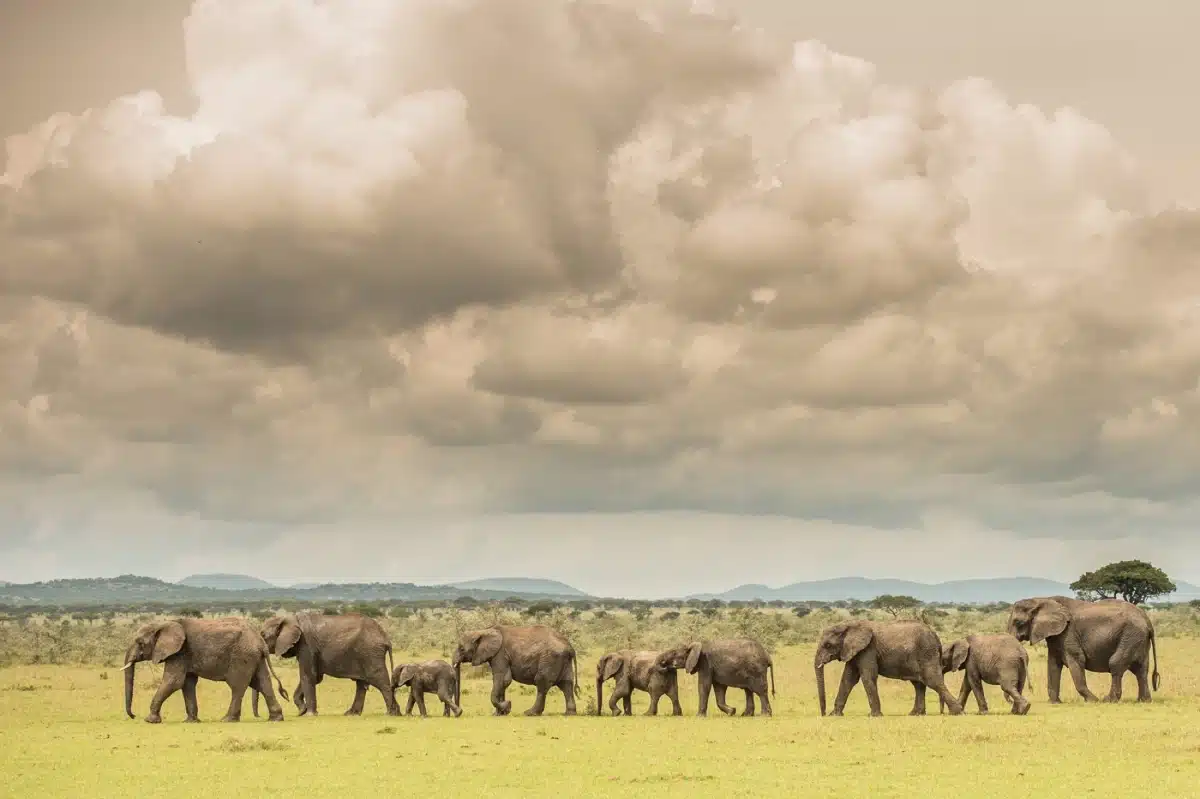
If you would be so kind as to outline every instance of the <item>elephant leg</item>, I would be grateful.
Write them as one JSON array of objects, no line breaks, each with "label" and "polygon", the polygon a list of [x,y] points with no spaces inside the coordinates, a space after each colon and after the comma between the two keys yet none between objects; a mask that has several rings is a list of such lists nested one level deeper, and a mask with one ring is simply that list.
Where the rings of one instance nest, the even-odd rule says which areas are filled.
[{"label": "elephant leg", "polygon": [[624,713],[627,717],[632,715],[632,700],[631,702],[632,688],[624,697],[622,701]]},{"label": "elephant leg", "polygon": [[1088,702],[1099,701],[1097,697],[1091,692],[1087,685],[1084,666],[1082,661],[1078,658],[1067,655],[1067,667],[1073,682],[1077,691],[1084,700]]},{"label": "elephant leg", "polygon": [[946,687],[940,664],[936,662],[925,667],[922,673],[922,680],[927,687],[932,689],[938,694],[940,701],[948,707],[951,715],[960,715],[963,711],[963,705]]},{"label": "elephant leg", "polygon": [[525,713],[526,716],[539,716],[543,714],[548,693],[550,686],[540,684],[535,686],[536,692],[534,703]]},{"label": "elephant leg", "polygon": [[[564,715],[569,716],[573,716],[577,714],[577,709],[575,699],[575,684],[573,678],[566,678],[561,680],[557,683],[557,687],[562,691],[565,701]],[[630,701],[629,702],[628,695],[624,702],[627,715],[631,713]]]},{"label": "elephant leg", "polygon": [[351,707],[343,714],[347,716],[360,716],[364,710],[365,700],[369,687],[369,683],[364,680],[355,680],[355,693]]},{"label": "elephant leg", "polygon": [[1021,694],[1019,687],[1019,677],[1010,675],[1005,675],[1000,684],[1001,689],[1011,705],[1011,714],[1016,715],[1023,715],[1029,710],[1029,702]]},{"label": "elephant leg", "polygon": [[227,679],[231,694],[230,704],[226,714],[222,719],[223,722],[232,723],[240,722],[241,712],[243,704],[245,692],[248,687],[249,680],[238,679],[232,676]]},{"label": "elephant leg", "polygon": [[[967,699],[971,692],[969,680],[965,672],[964,672],[962,681],[957,699],[959,705],[965,709]],[[945,704],[944,699],[940,702],[944,706]]]},{"label": "elephant leg", "polygon": [[682,716],[683,714],[678,692],[678,682],[676,674],[672,672],[669,678],[666,692],[667,696],[671,699],[673,708],[672,715],[677,716]]},{"label": "elephant leg", "polygon": [[318,716],[318,703],[316,687],[317,681],[314,676],[310,673],[302,666],[300,680],[300,692],[302,692],[307,709],[307,715]]},{"label": "elephant leg", "polygon": [[414,693],[421,718],[425,718],[428,716],[424,696],[424,690],[418,687],[414,687]]},{"label": "elephant leg", "polygon": [[186,722],[195,723],[199,721],[198,716],[197,687],[198,676],[194,674],[186,674],[182,688],[186,711]]},{"label": "elephant leg", "polygon": [[1106,702],[1114,703],[1120,701],[1122,697],[1123,691],[1122,681],[1126,670],[1123,665],[1110,665],[1111,684],[1109,693],[1105,698]]},{"label": "elephant leg", "polygon": [[186,667],[180,659],[174,662],[168,663],[164,670],[160,686],[151,700],[149,712],[145,720],[147,723],[156,724],[161,723],[161,709],[164,702],[173,694],[183,688],[187,678]]},{"label": "elephant leg", "polygon": [[292,698],[300,716],[304,716],[309,712],[303,689],[303,680],[297,683],[293,693]]},{"label": "elephant leg", "polygon": [[1061,704],[1061,681],[1063,664],[1059,656],[1055,651],[1053,647],[1050,647],[1047,656],[1047,690],[1048,702],[1051,704]]},{"label": "elephant leg", "polygon": [[268,721],[282,721],[284,717],[282,709],[275,695],[274,687],[271,682],[271,675],[266,659],[258,661],[251,682],[251,686],[257,689],[258,693],[262,694],[269,712]]},{"label": "elephant leg", "polygon": [[494,715],[503,716],[511,712],[511,701],[505,699],[505,693],[512,680],[511,670],[505,667],[499,669],[493,668],[493,686],[491,696],[491,701],[495,709]]},{"label": "elephant leg", "polygon": [[773,710],[769,699],[768,684],[765,676],[760,684],[754,692],[758,695],[763,715],[768,717],[773,716]]},{"label": "elephant leg", "polygon": [[644,715],[651,716],[656,716],[658,713],[658,704],[664,692],[662,686],[652,682],[648,688],[649,700],[649,705],[647,710]]},{"label": "elephant leg", "polygon": [[377,667],[368,671],[367,683],[380,692],[383,697],[388,716],[400,716],[401,713],[390,684],[390,678],[383,663],[379,663]]},{"label": "elephant leg", "polygon": [[968,675],[968,682],[977,703],[979,715],[985,715],[989,713],[989,709],[986,698],[981,679],[975,675]]},{"label": "elephant leg", "polygon": [[1149,664],[1148,659],[1143,658],[1142,660],[1134,664],[1132,668],[1138,683],[1138,702],[1151,702],[1151,687],[1149,677]]},{"label": "elephant leg", "polygon": [[410,688],[406,707],[405,714],[411,716],[414,707],[416,703],[415,694],[415,689]]},{"label": "elephant leg", "polygon": [[443,716],[450,716],[459,717],[462,713],[461,707],[455,703],[451,686],[445,683],[440,683],[438,687],[437,694],[438,698],[442,701],[444,707]]},{"label": "elephant leg", "polygon": [[878,675],[876,665],[869,661],[860,668],[860,675],[870,708],[870,716],[875,717],[882,716],[881,704],[877,685]]},{"label": "elephant leg", "polygon": [[854,662],[847,662],[843,670],[838,691],[833,704],[831,715],[836,716],[842,716],[851,691],[857,684],[861,677],[860,670]]},{"label": "elephant leg", "polygon": [[621,697],[619,692],[622,690],[622,686],[618,682],[614,687],[608,702],[608,706],[611,715],[615,717],[621,715],[621,709],[619,706]]},{"label": "elephant leg", "polygon": [[921,716],[926,715],[926,692],[927,688],[924,683],[918,680],[910,681],[915,693],[914,704],[909,716]]},{"label": "elephant leg", "polygon": [[697,715],[702,717],[707,716],[708,702],[710,691],[713,687],[710,675],[703,671],[697,680],[698,690],[698,710]]},{"label": "elephant leg", "polygon": [[723,684],[714,681],[713,686],[713,690],[716,703],[719,709],[727,715],[732,716],[736,714],[736,710],[727,704],[726,699],[727,686]]},{"label": "elephant leg", "polygon": [[744,690],[746,704],[742,716],[755,716],[755,695],[753,691],[746,687]]}]

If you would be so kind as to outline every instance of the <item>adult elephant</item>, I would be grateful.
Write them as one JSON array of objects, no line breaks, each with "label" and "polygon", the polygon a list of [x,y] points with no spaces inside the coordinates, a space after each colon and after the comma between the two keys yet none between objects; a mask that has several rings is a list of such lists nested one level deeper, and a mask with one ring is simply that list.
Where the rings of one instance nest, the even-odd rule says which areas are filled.
[{"label": "adult elephant", "polygon": [[301,714],[319,715],[316,688],[326,676],[354,680],[356,691],[351,707],[344,714],[348,716],[362,715],[368,688],[375,687],[384,697],[388,716],[402,715],[391,687],[392,661],[392,645],[388,634],[376,620],[359,614],[326,615],[319,612],[305,611],[293,614],[278,614],[266,620],[262,625],[261,636],[274,654],[284,658],[296,658],[300,673],[300,683],[296,690],[295,702]]},{"label": "adult elephant", "polygon": [[461,636],[452,659],[456,674],[455,702],[460,703],[462,662],[470,662],[474,667],[489,663],[493,679],[491,698],[495,715],[507,715],[511,710],[511,702],[505,698],[505,692],[512,682],[536,686],[537,693],[533,706],[524,713],[529,717],[543,714],[548,691],[557,686],[564,694],[566,715],[576,715],[575,698],[578,692],[575,649],[563,635],[548,626],[513,626],[499,625],[483,629],[468,631]]},{"label": "adult elephant", "polygon": [[[1155,631],[1147,613],[1136,605],[1117,599],[1086,601],[1063,596],[1025,598],[1015,603],[1010,611],[1007,631],[1021,641],[1036,644],[1044,640],[1047,644],[1047,700],[1052,704],[1060,703],[1061,672],[1064,665],[1068,668],[1077,691],[1085,701],[1099,701],[1086,684],[1085,671],[1110,673],[1112,682],[1106,701],[1118,702],[1122,695],[1122,679],[1126,671],[1132,671],[1138,680],[1138,702],[1151,702],[1151,688],[1159,690],[1160,676],[1158,671]],[[1152,680],[1148,679],[1151,652],[1154,660]]]},{"label": "adult elephant", "polygon": [[254,708],[257,717],[257,691],[265,695],[271,721],[283,721],[283,712],[272,690],[271,678],[274,677],[285,702],[289,697],[271,668],[267,645],[249,623],[238,617],[215,619],[178,618],[147,624],[138,630],[125,655],[123,670],[125,674],[124,686],[125,712],[130,719],[134,718],[132,707],[136,663],[147,661],[164,665],[159,688],[152,699],[146,723],[161,724],[161,707],[175,691],[183,691],[187,722],[199,722],[196,684],[200,678],[227,683],[231,692],[231,701],[223,722],[239,722],[245,692],[248,687],[255,689]]},{"label": "adult elephant", "polygon": [[914,685],[915,699],[910,715],[926,715],[925,697],[927,688],[932,688],[954,715],[962,714],[962,706],[947,689],[943,678],[941,642],[935,631],[923,622],[909,620],[881,623],[862,620],[854,620],[831,625],[822,631],[814,657],[814,665],[820,712],[826,716],[825,665],[837,659],[845,663],[840,685],[831,715],[841,717],[850,692],[861,679],[867,695],[871,716],[882,716],[877,683],[878,677],[905,680]]},{"label": "adult elephant", "polygon": [[677,669],[660,669],[657,665],[658,652],[647,650],[619,650],[603,655],[597,663],[596,692],[597,715],[603,715],[603,683],[610,679],[614,680],[614,689],[609,701],[609,709],[613,716],[622,715],[618,703],[623,704],[624,715],[632,715],[631,695],[634,689],[648,692],[651,701],[646,715],[657,715],[659,701],[665,694],[672,703],[673,716],[683,715],[678,695]]},{"label": "adult elephant", "polygon": [[682,668],[689,674],[697,674],[699,695],[698,716],[706,716],[710,689],[714,693],[718,709],[729,715],[734,715],[737,711],[725,703],[727,688],[741,688],[745,691],[746,705],[743,716],[755,715],[754,699],[757,694],[764,715],[773,715],[767,690],[769,670],[771,694],[774,694],[774,672],[772,658],[757,640],[741,638],[694,641],[663,652],[657,657],[657,666],[660,671]]}]

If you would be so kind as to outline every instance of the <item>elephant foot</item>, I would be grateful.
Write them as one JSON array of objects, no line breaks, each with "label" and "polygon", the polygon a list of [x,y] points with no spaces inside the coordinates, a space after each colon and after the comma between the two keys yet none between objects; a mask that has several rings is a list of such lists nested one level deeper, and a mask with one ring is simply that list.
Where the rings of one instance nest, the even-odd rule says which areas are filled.
[{"label": "elephant foot", "polygon": [[567,708],[564,712],[564,716],[577,716],[577,708]]},{"label": "elephant foot", "polygon": [[343,716],[361,716],[363,710],[359,709],[351,708],[344,712]]},{"label": "elephant foot", "polygon": [[913,716],[922,716],[926,715],[926,711],[923,709],[912,709],[908,715]]},{"label": "elephant foot", "polygon": [[732,716],[736,715],[737,711],[734,708],[722,709],[722,712],[728,716]]},{"label": "elephant foot", "polygon": [[268,721],[271,722],[280,722],[284,720],[284,715],[281,711],[277,713],[273,713],[269,714]]},{"label": "elephant foot", "polygon": [[531,707],[524,712],[523,715],[528,717],[532,717],[541,716],[544,710],[540,710],[535,707]]},{"label": "elephant foot", "polygon": [[881,710],[872,710],[869,715],[872,717],[882,717],[883,714]]},{"label": "elephant foot", "polygon": [[240,722],[240,716],[225,715],[221,720],[222,723],[236,723]]},{"label": "elephant foot", "polygon": [[1152,701],[1152,699],[1149,695],[1144,697],[1140,696],[1137,698],[1137,702],[1142,703],[1148,703]]},{"label": "elephant foot", "polygon": [[1062,704],[1062,700],[1056,697],[1052,697],[1047,700],[1048,704],[1055,705]]},{"label": "elephant foot", "polygon": [[832,717],[842,717],[844,714],[842,710],[834,709],[836,710],[831,711],[828,715]]},{"label": "elephant foot", "polygon": [[402,715],[402,713],[399,708],[392,708],[387,711],[387,716],[398,717]]},{"label": "elephant foot", "polygon": [[151,724],[162,724],[162,719],[160,715],[155,713],[151,713],[145,718],[145,722]]},{"label": "elephant foot", "polygon": [[682,716],[683,712],[681,708],[675,708],[672,712],[673,717],[674,716]]},{"label": "elephant foot", "polygon": [[980,715],[989,715],[989,710],[985,708],[980,708],[982,709],[979,709],[977,714]]},{"label": "elephant foot", "polygon": [[186,718],[184,723],[192,724],[196,724],[200,723],[199,717],[190,717]]}]

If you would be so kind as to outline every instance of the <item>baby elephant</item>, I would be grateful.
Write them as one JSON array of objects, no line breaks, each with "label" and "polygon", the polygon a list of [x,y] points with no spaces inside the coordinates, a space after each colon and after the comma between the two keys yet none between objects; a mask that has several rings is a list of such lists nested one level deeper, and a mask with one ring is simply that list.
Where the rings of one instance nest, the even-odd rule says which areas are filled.
[{"label": "baby elephant", "polygon": [[1028,655],[1022,644],[1012,634],[976,635],[956,640],[942,651],[942,673],[961,670],[965,672],[958,700],[964,707],[969,691],[974,693],[980,714],[989,713],[982,683],[1000,686],[1006,699],[1012,704],[1012,714],[1025,715],[1032,704],[1022,695],[1028,676]]},{"label": "baby elephant", "polygon": [[621,650],[603,655],[597,663],[596,693],[597,715],[602,715],[603,703],[603,683],[611,678],[615,680],[614,689],[608,705],[613,716],[622,715],[618,703],[623,704],[624,715],[632,715],[631,695],[635,689],[647,692],[650,696],[650,705],[645,715],[657,715],[660,700],[664,695],[671,701],[673,715],[683,715],[678,694],[677,670],[673,668],[659,668],[656,661],[660,653],[656,651]]},{"label": "baby elephant", "polygon": [[426,691],[433,691],[444,704],[443,716],[461,716],[462,712],[461,708],[454,700],[456,689],[456,676],[454,668],[443,660],[430,660],[422,662],[402,664],[395,667],[391,681],[392,692],[406,685],[411,686],[405,714],[411,716],[414,704],[418,706],[421,717],[427,717],[424,695]]}]

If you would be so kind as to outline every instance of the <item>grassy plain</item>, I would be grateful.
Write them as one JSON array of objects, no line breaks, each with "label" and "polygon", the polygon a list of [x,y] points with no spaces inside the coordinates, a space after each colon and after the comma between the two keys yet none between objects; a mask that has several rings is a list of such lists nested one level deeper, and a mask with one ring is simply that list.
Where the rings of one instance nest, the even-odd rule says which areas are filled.
[{"label": "grassy plain", "polygon": [[[819,718],[810,664],[811,645],[788,645],[777,649],[775,717],[725,718],[711,707],[708,719],[695,718],[695,679],[681,674],[685,717],[562,717],[562,695],[551,694],[545,717],[523,717],[533,691],[513,685],[514,715],[492,718],[487,696],[491,682],[478,673],[463,681],[463,718],[442,718],[440,701],[427,702],[431,717],[388,718],[377,693],[369,697],[364,717],[344,718],[353,691],[348,681],[329,679],[320,687],[324,716],[300,719],[289,702],[282,724],[252,718],[248,699],[241,724],[219,723],[229,697],[224,684],[200,683],[200,725],[184,725],[182,696],[176,693],[164,707],[164,725],[141,722],[161,670],[141,664],[133,722],[123,716],[121,674],[111,666],[21,665],[0,669],[0,794],[7,797],[228,796],[398,796],[412,792],[440,796],[541,797],[839,796],[845,799],[899,797],[1127,797],[1196,796],[1200,785],[1200,640],[1179,636],[1158,641],[1162,688],[1150,705],[1136,704],[1136,682],[1128,676],[1121,705],[1081,703],[1064,675],[1065,704],[1045,704],[1045,647],[1032,650],[1033,708],[1026,717],[1013,717],[997,688],[989,687],[990,716],[976,716],[973,698],[964,717],[938,716],[936,695],[928,694],[931,716],[908,717],[913,691],[907,684],[880,681],[885,718],[869,719],[863,689],[856,688],[843,718]],[[581,713],[594,706],[594,664],[600,648],[580,651]],[[272,658],[289,693],[296,683],[294,662]],[[1108,675],[1090,674],[1089,683],[1099,695],[1108,690]],[[830,690],[837,690],[840,663],[826,670]],[[635,693],[635,714],[645,710],[647,697]],[[741,692],[729,693],[737,708],[744,702]],[[960,676],[950,675],[951,690],[957,691]]]}]

